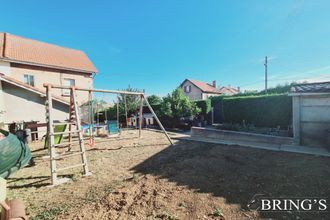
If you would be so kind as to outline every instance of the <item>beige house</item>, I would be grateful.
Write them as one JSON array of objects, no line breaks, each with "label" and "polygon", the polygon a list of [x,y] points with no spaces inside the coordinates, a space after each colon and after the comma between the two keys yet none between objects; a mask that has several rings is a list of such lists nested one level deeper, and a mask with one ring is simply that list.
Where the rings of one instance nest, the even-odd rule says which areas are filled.
[{"label": "beige house", "polygon": [[187,96],[192,100],[204,100],[208,98],[213,96],[228,95],[232,95],[240,93],[240,92],[239,88],[225,87],[224,86],[219,88],[217,88],[215,79],[211,84],[195,80],[187,79],[185,79],[181,84],[180,86],[183,90],[186,96]]},{"label": "beige house", "polygon": [[[7,33],[0,33],[0,123],[8,124],[13,122],[32,121],[45,122],[45,109],[44,105],[45,99],[45,90],[42,84],[47,83],[68,86],[75,86],[89,88],[93,88],[93,76],[98,72],[84,52],[38,41],[21,37]],[[69,95],[68,90],[54,90],[54,96],[55,119],[62,120],[67,118]],[[88,96],[87,92],[77,92],[77,99],[80,104],[88,101]]]}]

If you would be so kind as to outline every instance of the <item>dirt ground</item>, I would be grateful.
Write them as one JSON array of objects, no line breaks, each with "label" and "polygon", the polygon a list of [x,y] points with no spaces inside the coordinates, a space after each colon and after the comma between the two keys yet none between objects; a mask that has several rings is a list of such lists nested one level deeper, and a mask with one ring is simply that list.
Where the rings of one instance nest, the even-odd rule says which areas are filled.
[{"label": "dirt ground", "polygon": [[[49,174],[50,174],[49,160],[42,158],[47,154],[47,150],[42,150],[42,144],[31,144],[36,165],[22,169],[8,179],[8,189],[9,197],[19,197],[24,200],[30,219],[259,219],[264,218],[297,219],[328,219],[329,213],[280,212],[270,213],[251,211],[247,210],[247,204],[255,194],[263,194],[276,197],[328,197],[330,193],[330,159],[328,158],[262,150],[232,146],[184,141],[177,141],[175,146],[170,146],[162,133],[144,130],[142,139],[136,139],[137,132],[125,132],[118,140],[99,140],[95,148],[87,147],[87,153],[90,169],[93,175],[88,177],[82,177],[80,168],[64,171],[61,176],[71,177],[73,181],[50,188],[46,186],[50,184]],[[79,157],[61,160],[58,167],[78,162]]]}]

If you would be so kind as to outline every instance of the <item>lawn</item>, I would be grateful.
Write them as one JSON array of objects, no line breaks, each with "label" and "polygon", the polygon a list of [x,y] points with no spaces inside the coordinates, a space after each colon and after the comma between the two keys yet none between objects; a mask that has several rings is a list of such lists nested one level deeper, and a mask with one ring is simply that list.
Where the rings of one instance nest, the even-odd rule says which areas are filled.
[{"label": "lawn", "polygon": [[[49,176],[49,162],[42,157],[48,152],[42,149],[42,143],[31,145],[36,162],[35,166],[22,169],[8,179],[9,197],[22,197],[27,207],[27,213],[31,219],[257,219],[261,218],[304,219],[326,219],[328,213],[263,212],[249,211],[246,205],[255,194],[264,194],[276,197],[325,197],[330,195],[330,159],[328,158],[231,146],[185,141],[177,141],[175,146],[170,146],[164,136],[160,132],[143,131],[143,137],[139,139],[134,138],[135,134],[126,133],[118,140],[108,140],[97,143],[96,148],[88,148],[87,154],[91,171],[94,175],[87,177],[81,177],[79,168],[65,171],[62,175],[71,177],[74,181],[51,188],[45,187],[50,183]],[[59,166],[73,162],[74,158],[70,161],[66,159],[60,162]]]}]

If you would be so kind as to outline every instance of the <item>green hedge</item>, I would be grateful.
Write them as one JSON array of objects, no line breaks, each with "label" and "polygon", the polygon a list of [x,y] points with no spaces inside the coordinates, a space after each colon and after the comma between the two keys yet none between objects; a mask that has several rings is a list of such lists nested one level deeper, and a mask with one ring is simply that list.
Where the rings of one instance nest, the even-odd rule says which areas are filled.
[{"label": "green hedge", "polygon": [[285,94],[274,94],[270,95],[253,96],[237,97],[216,97],[212,98],[212,107],[219,103],[221,107],[220,109],[222,118],[225,123],[243,123],[244,120],[246,124],[252,124],[259,127],[274,127],[281,126],[282,128],[286,128],[291,125],[292,115],[292,98]]},{"label": "green hedge", "polygon": [[211,100],[209,99],[205,99],[207,100],[201,100],[195,101],[196,105],[201,109],[201,113],[199,114],[206,116],[211,110]]}]

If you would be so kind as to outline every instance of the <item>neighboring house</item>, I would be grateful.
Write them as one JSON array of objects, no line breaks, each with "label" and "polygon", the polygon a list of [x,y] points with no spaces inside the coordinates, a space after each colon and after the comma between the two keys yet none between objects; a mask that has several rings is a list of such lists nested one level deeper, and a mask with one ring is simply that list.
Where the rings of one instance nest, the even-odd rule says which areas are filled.
[{"label": "neighboring house", "polygon": [[213,96],[228,95],[232,95],[240,93],[239,88],[225,87],[223,87],[217,88],[215,79],[211,84],[195,80],[187,79],[185,79],[181,84],[180,86],[183,90],[186,96],[187,96],[192,100],[204,100],[208,98]]},{"label": "neighboring house", "polygon": [[321,147],[330,147],[330,82],[323,82],[319,83],[310,83],[294,85],[291,89],[290,96],[294,97],[293,98],[293,131],[295,142],[302,145]]},{"label": "neighboring house", "polygon": [[[153,114],[152,114],[150,110],[147,106],[143,106],[142,113],[143,111],[142,118],[142,127],[153,127],[156,123],[156,121]],[[129,118],[128,117],[128,122],[127,122],[130,126],[138,128],[139,118],[139,112],[136,112],[136,113]]]},{"label": "neighboring house", "polygon": [[[57,85],[70,86],[74,85],[80,87],[89,88],[93,88],[93,77],[97,70],[84,52],[38,41],[21,37],[7,33],[0,33],[0,123],[6,124],[18,121],[32,121],[45,122],[45,92],[44,83],[49,83]],[[62,120],[67,118],[69,95],[69,90],[53,89],[55,114],[54,119]],[[77,99],[80,105],[88,100],[88,92],[77,91]]]}]

